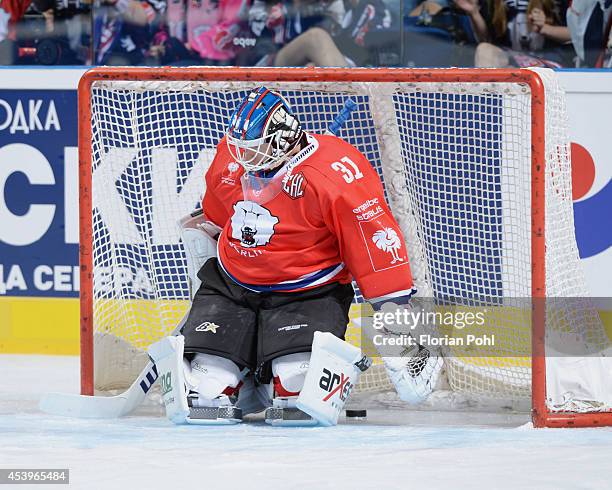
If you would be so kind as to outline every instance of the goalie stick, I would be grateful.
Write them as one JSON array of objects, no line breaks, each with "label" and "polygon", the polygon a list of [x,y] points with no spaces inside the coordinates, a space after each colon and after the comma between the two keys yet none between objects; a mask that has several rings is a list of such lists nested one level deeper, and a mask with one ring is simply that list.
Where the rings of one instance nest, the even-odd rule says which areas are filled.
[{"label": "goalie stick", "polygon": [[[40,410],[48,414],[84,418],[116,418],[127,415],[140,405],[141,405],[152,386],[159,377],[155,363],[149,361],[141,373],[126,391],[118,395],[109,397],[84,395],[64,393],[50,393],[43,395],[39,403]],[[326,130],[326,134],[337,135],[357,106],[356,102],[348,97],[340,111]],[[171,334],[175,335],[180,332],[188,316],[188,311]]]},{"label": "goalie stick", "polygon": [[[68,416],[80,418],[117,418],[129,414],[143,402],[148,392],[158,377],[156,365],[150,360],[141,373],[126,391],[118,395],[109,397],[101,396],[93,396],[64,393],[48,393],[42,397],[39,406],[41,411],[54,415]],[[175,335],[179,333],[186,321],[188,315],[188,311],[171,334]]]},{"label": "goalie stick", "polygon": [[340,111],[335,117],[331,124],[327,127],[326,134],[329,134],[337,136],[337,134],[344,125],[349,118],[351,114],[357,107],[357,103],[353,99],[348,98],[343,105]]}]

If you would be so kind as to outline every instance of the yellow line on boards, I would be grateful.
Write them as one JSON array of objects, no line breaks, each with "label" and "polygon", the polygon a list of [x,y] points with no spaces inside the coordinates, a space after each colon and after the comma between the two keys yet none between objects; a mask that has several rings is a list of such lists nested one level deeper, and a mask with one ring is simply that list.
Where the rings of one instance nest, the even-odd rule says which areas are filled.
[{"label": "yellow line on boards", "polygon": [[79,298],[6,297],[0,297],[0,353],[48,354],[61,355],[79,355]]},{"label": "yellow line on boards", "polygon": [[[4,297],[0,297],[0,353],[79,355],[79,298]],[[151,301],[139,300],[123,301],[120,309],[130,312],[131,325],[117,325],[124,323],[116,301],[101,301],[101,307],[104,311],[104,331],[132,341],[137,337],[147,344],[162,336],[167,329],[161,325],[155,331],[151,338],[151,329],[154,325],[153,319],[159,317],[156,310],[160,307]],[[168,317],[163,325],[173,325],[178,321],[188,307],[188,303],[184,301],[166,301],[163,307]],[[600,311],[600,316],[605,326],[608,336],[612,340],[612,311]],[[349,342],[360,345],[361,333],[352,323],[348,328],[346,337]],[[353,305],[350,315],[353,319],[360,314],[359,307]],[[149,329],[148,335],[141,331],[146,325]]]}]

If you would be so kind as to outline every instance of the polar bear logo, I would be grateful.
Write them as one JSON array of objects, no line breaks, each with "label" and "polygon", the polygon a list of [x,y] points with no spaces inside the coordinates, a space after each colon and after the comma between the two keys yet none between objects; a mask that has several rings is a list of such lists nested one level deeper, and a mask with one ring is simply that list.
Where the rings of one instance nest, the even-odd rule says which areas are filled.
[{"label": "polar bear logo", "polygon": [[274,226],[279,222],[278,218],[272,215],[268,209],[256,203],[248,201],[239,201],[233,207],[234,213],[231,219],[232,233],[232,237],[240,241],[242,246],[249,248],[267,245],[274,233]]}]

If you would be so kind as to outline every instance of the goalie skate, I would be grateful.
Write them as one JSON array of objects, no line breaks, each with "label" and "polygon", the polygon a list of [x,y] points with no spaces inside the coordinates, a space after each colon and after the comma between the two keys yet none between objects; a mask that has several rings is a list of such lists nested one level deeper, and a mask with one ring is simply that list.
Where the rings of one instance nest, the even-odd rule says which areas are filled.
[{"label": "goalie skate", "polygon": [[265,422],[273,426],[313,426],[319,423],[309,415],[294,406],[290,406],[288,400],[281,398],[277,398],[273,400],[273,406],[266,409],[265,414]]},{"label": "goalie skate", "polygon": [[[189,394],[188,398],[189,410],[189,414],[186,419],[188,424],[197,425],[232,425],[242,422],[243,415],[241,409],[233,406],[205,407],[201,407],[193,406],[193,396]],[[197,393],[195,397],[197,400]]]}]

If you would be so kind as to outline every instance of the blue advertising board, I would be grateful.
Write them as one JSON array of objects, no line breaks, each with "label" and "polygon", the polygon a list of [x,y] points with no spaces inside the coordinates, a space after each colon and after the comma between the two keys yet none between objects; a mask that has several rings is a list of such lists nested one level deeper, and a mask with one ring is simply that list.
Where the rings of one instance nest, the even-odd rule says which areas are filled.
[{"label": "blue advertising board", "polygon": [[78,211],[77,98],[75,90],[0,90],[0,187],[2,191],[0,201],[0,294],[15,296],[45,296],[78,297]]}]

